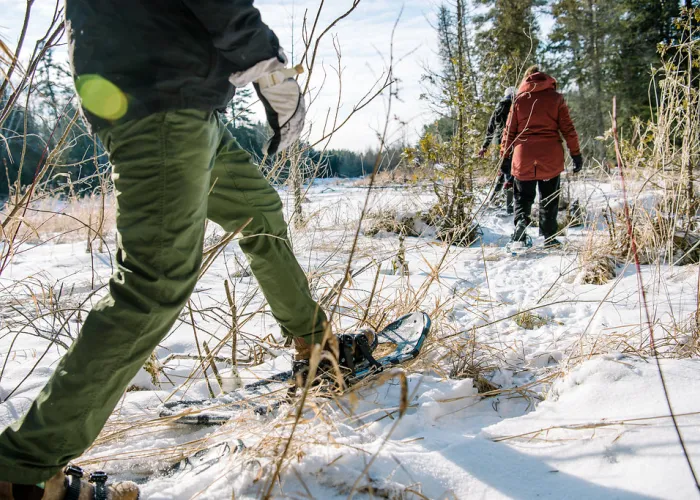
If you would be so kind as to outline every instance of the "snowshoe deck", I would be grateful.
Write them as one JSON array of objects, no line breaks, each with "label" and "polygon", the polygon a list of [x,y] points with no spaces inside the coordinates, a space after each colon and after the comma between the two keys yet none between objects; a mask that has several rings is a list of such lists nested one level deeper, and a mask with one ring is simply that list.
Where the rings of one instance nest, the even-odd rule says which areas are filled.
[{"label": "snowshoe deck", "polygon": [[525,241],[514,241],[512,240],[507,243],[504,248],[505,252],[511,255],[515,256],[521,253],[527,252],[533,247],[533,243],[532,238],[528,235],[525,236]]},{"label": "snowshoe deck", "polygon": [[[195,425],[219,425],[225,423],[242,410],[252,409],[259,414],[267,414],[290,400],[292,370],[277,373],[267,378],[248,384],[237,390],[216,398],[193,400],[174,401],[163,404],[160,410],[160,417],[177,417],[174,422]],[[378,344],[374,357],[379,366],[372,366],[369,362],[355,366],[355,372],[346,379],[347,384],[351,385],[387,368],[404,363],[417,357],[429,332],[431,322],[426,313],[416,312],[405,315],[393,322],[377,333]]]}]

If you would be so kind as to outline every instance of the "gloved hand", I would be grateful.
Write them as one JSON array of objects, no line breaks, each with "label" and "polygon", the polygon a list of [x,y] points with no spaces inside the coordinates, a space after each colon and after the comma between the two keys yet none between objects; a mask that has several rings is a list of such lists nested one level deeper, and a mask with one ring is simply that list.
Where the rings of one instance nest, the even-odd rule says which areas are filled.
[{"label": "gloved hand", "polygon": [[482,147],[477,154],[478,157],[480,158],[484,158],[487,151],[487,148]]},{"label": "gloved hand", "polygon": [[507,176],[511,176],[512,162],[512,158],[503,158],[502,161],[500,169],[503,174]]},{"label": "gloved hand", "polygon": [[286,68],[287,60],[285,53],[280,49],[279,57],[260,62],[246,71],[232,74],[228,80],[238,88],[252,82],[259,97],[264,106],[269,124],[274,134],[263,147],[263,153],[274,154],[288,147],[298,139],[303,129],[306,112],[305,102],[298,83],[293,77],[303,72],[303,68],[299,65],[293,68]]},{"label": "gloved hand", "polygon": [[581,171],[583,166],[583,160],[582,155],[575,155],[577,156],[572,156],[572,159],[574,163],[573,173],[577,173]]},{"label": "gloved hand", "polygon": [[511,176],[506,176],[506,180],[503,186],[503,189],[506,190],[513,189],[513,177]]}]

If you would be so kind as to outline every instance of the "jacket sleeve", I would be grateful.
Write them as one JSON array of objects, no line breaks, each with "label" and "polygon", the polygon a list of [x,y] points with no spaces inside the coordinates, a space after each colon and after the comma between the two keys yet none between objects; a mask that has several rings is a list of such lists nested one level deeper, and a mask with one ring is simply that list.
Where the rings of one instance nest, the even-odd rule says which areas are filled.
[{"label": "jacket sleeve", "polygon": [[511,106],[505,128],[504,128],[503,132],[500,155],[503,158],[510,158],[513,152],[512,149],[513,144],[517,136],[518,124],[516,109],[517,102]]},{"label": "jacket sleeve", "polygon": [[485,139],[482,145],[482,148],[485,149],[490,145],[496,133],[497,127],[497,122],[499,111],[498,106],[493,112],[489,120],[487,128],[486,133]]},{"label": "jacket sleeve", "polygon": [[500,101],[497,105],[489,120],[487,128],[486,135],[482,148],[487,148],[496,136],[501,134],[503,128],[506,123],[510,107],[510,101]]},{"label": "jacket sleeve", "polygon": [[219,50],[224,57],[233,63],[234,71],[245,71],[260,62],[279,56],[279,40],[272,30],[262,22],[260,13],[253,5],[253,0],[182,0],[211,35],[214,46]]},{"label": "jacket sleeve", "polygon": [[578,136],[569,112],[569,109],[563,96],[561,95],[559,107],[559,128],[566,142],[571,156],[576,156],[581,154],[580,149]]}]

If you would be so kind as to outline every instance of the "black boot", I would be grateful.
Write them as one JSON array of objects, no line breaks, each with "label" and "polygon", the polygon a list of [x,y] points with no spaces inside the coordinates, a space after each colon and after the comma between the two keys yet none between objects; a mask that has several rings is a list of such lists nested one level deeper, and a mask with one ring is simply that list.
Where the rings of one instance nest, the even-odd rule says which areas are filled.
[{"label": "black boot", "polygon": [[512,215],[514,212],[514,202],[513,189],[511,188],[506,190],[506,211],[508,215]]},{"label": "black boot", "polygon": [[516,226],[513,234],[511,238],[511,242],[520,242],[525,243],[527,239],[527,225],[524,221],[520,221]]}]

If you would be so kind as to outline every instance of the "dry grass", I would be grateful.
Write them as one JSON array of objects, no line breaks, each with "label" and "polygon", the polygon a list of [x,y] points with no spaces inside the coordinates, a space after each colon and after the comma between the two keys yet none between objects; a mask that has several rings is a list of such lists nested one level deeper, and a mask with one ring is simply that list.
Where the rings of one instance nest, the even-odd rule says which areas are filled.
[{"label": "dry grass", "polygon": [[497,367],[491,354],[478,348],[477,343],[474,337],[469,337],[467,341],[458,340],[454,344],[450,358],[451,366],[449,376],[454,379],[459,379],[472,378],[474,385],[480,394],[486,393],[497,390],[499,388],[487,378]]},{"label": "dry grass", "polygon": [[584,248],[579,252],[580,270],[576,278],[577,283],[585,284],[602,285],[609,282],[616,277],[616,261],[611,255],[613,251],[610,247],[609,242],[596,231],[592,229],[588,235]]},{"label": "dry grass", "polygon": [[[393,186],[399,186],[403,187],[409,185],[417,184],[427,180],[430,176],[430,170],[414,166],[409,166],[405,163],[401,163],[398,167],[391,170],[383,170],[377,173],[373,184],[378,187]],[[356,180],[353,185],[360,186],[367,186],[369,183],[369,176]]]},{"label": "dry grass", "polygon": [[[399,400],[371,412],[357,414],[354,409],[366,390],[387,383],[387,377],[396,377],[405,389],[407,375],[430,372],[448,378],[472,378],[481,398],[506,395],[538,401],[548,386],[565,371],[560,367],[548,368],[523,386],[499,388],[491,380],[496,369],[519,368],[519,340],[485,342],[472,332],[452,332],[450,315],[456,303],[466,304],[464,297],[455,297],[440,280],[451,249],[446,244],[443,257],[421,279],[403,276],[386,285],[380,272],[381,260],[364,264],[373,255],[369,243],[321,238],[314,247],[330,256],[312,275],[312,288],[333,313],[332,326],[335,333],[369,326],[378,329],[403,314],[423,308],[433,319],[433,331],[419,358],[397,371],[367,380],[334,398],[310,389],[294,404],[267,419],[258,419],[251,410],[240,411],[229,424],[205,436],[166,447],[155,446],[123,453],[115,452],[124,441],[183,435],[173,418],[123,418],[117,409],[88,455],[77,463],[134,472],[141,468],[145,478],[158,469],[232,437],[246,436],[247,450],[230,458],[229,474],[256,470],[255,484],[271,492],[279,471],[298,475],[293,465],[304,457],[310,446],[325,445],[339,453],[359,451],[356,445],[334,440],[339,425],[366,426],[385,418],[398,422],[410,405],[411,396],[403,389]],[[603,284],[615,280],[617,262],[631,261],[627,225],[630,221],[645,264],[698,262],[697,224],[691,213],[695,203],[686,187],[694,181],[688,160],[691,151],[698,151],[697,134],[689,133],[700,129],[685,103],[697,103],[696,93],[683,100],[685,90],[669,81],[662,91],[670,93],[649,137],[646,132],[625,143],[623,150],[630,169],[630,178],[642,191],[650,186],[667,192],[651,211],[635,205],[629,222],[618,209],[609,209],[600,214],[570,206],[561,227],[577,225],[589,218],[602,229],[589,229],[589,240],[580,255],[580,278],[582,283]],[[246,325],[264,316],[266,304],[250,306],[261,293],[253,287],[248,294],[235,294],[249,274],[248,266],[237,259],[231,274],[234,291],[227,299],[221,286],[219,303],[200,308],[195,294],[189,312],[179,320],[210,341],[203,353],[191,353],[197,362],[188,378],[170,384],[184,393],[192,384],[205,378],[220,355],[254,366],[271,359],[283,347],[277,338],[259,338],[245,333]],[[3,238],[13,234],[13,249],[20,244],[85,240],[87,251],[114,232],[113,199],[95,195],[79,199],[74,197],[59,200],[47,197],[10,203],[2,210]],[[46,277],[37,276],[1,291],[3,333],[35,335],[51,341],[48,347],[67,348],[77,332],[93,292],[74,295]],[[437,236],[450,243],[472,243],[480,231],[475,221],[459,225],[453,224],[438,204],[425,212],[403,218],[394,211],[383,211],[372,216],[365,236],[384,231],[417,237],[416,219],[439,228]],[[644,357],[651,355],[647,325],[620,325],[593,338],[584,332],[580,343],[570,347],[568,368],[595,355],[613,351]],[[700,324],[696,312],[687,318],[658,325],[663,332],[656,345],[662,356],[688,358],[700,357]],[[420,485],[406,485],[400,491],[367,473],[374,457],[367,455],[367,469],[343,494],[364,493],[379,497],[421,496]],[[405,184],[422,180],[420,169],[380,172],[371,180],[360,181],[357,185]],[[521,310],[513,319],[521,329],[535,330],[553,321],[533,310]],[[493,324],[510,319],[493,316],[494,301],[482,299],[473,301],[473,312]],[[145,365],[155,385],[162,381],[163,363],[153,355]],[[209,265],[218,258],[230,234],[210,239]],[[311,213],[297,221],[298,227],[309,228],[324,214]],[[348,256],[348,273],[343,273],[334,258]],[[366,289],[357,284],[362,273],[374,275]],[[95,451],[103,447],[113,451],[101,456]],[[674,129],[678,123],[689,123],[687,130]],[[5,359],[16,355],[12,344]],[[381,259],[398,258],[393,251]],[[415,257],[431,260],[413,249]],[[299,205],[304,197],[294,195]]]},{"label": "dry grass", "polygon": [[36,245],[48,242],[59,243],[78,241],[94,242],[99,245],[100,237],[111,240],[116,226],[114,198],[111,194],[103,197],[97,193],[89,196],[60,198],[49,196],[41,196],[27,206],[26,211],[20,210],[18,215],[7,219],[8,215],[16,208],[11,199],[0,212],[0,216],[8,222],[8,226],[5,231],[9,234],[13,233],[13,226],[20,226],[15,243],[20,244],[24,243]]},{"label": "dry grass", "polygon": [[443,206],[436,204],[426,210],[404,213],[390,209],[377,211],[368,216],[368,225],[364,232],[365,236],[374,236],[382,232],[399,234],[404,237],[416,237],[428,234],[433,235],[438,239],[451,245],[468,246],[478,240],[482,233],[481,227],[472,217],[460,223],[448,216]]},{"label": "dry grass", "polygon": [[547,318],[539,315],[531,311],[523,311],[515,316],[514,320],[516,324],[520,327],[524,329],[531,330],[537,329],[549,323],[551,321]]},{"label": "dry grass", "polygon": [[382,232],[399,234],[412,237],[419,236],[416,226],[417,215],[405,214],[400,216],[397,211],[389,209],[390,210],[379,210],[368,216],[366,226],[363,233],[367,236],[375,236]]}]

